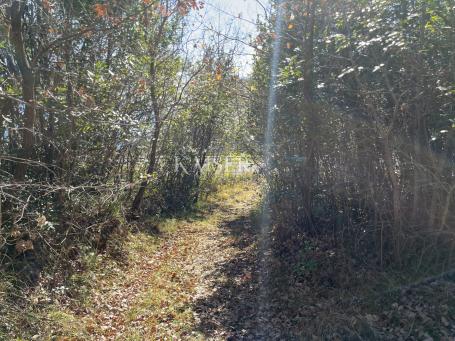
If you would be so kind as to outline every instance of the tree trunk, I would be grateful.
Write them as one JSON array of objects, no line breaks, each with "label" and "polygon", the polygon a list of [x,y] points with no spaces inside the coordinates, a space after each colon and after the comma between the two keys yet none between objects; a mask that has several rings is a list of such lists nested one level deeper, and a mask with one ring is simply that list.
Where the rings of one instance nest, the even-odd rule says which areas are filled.
[{"label": "tree trunk", "polygon": [[383,145],[384,161],[389,179],[391,183],[392,191],[393,219],[392,233],[394,249],[394,253],[396,258],[398,262],[401,262],[401,243],[402,239],[401,222],[401,194],[400,183],[399,178],[395,171],[395,169],[392,151],[390,144],[390,132],[387,132],[383,138]]},{"label": "tree trunk", "polygon": [[34,141],[34,126],[36,113],[35,106],[35,77],[26,54],[22,31],[22,18],[25,8],[25,1],[13,0],[10,8],[11,22],[11,26],[10,41],[14,48],[15,55],[22,77],[21,83],[22,89],[22,97],[25,105],[24,114],[24,123],[21,130],[22,140],[22,145],[19,156],[21,159],[17,164],[14,173],[14,177],[16,181],[20,182],[24,181],[28,166],[27,160],[32,156]]},{"label": "tree trunk", "polygon": [[[147,170],[147,178],[141,182],[139,190],[134,199],[132,204],[131,211],[134,214],[140,209],[148,182],[148,176],[154,173],[157,155],[157,149],[161,126],[161,107],[159,103],[156,86],[157,74],[156,58],[157,54],[156,49],[156,41],[150,41],[149,54],[151,61],[149,67],[150,91],[150,96],[153,110],[155,127],[153,133],[153,139],[151,149],[149,156],[149,162]],[[161,41],[163,31],[166,20],[163,20],[159,29],[157,41]]]},{"label": "tree trunk", "polygon": [[[155,168],[157,153],[158,140],[160,132],[161,127],[159,122],[156,122],[156,124],[153,135],[153,139],[152,143],[151,150],[149,157],[149,162],[147,170],[147,176],[153,174]],[[142,204],[143,199],[148,182],[148,178],[141,182],[139,190],[134,199],[132,204],[131,211],[134,213],[138,211]]]},{"label": "tree trunk", "polygon": [[304,49],[304,67],[303,96],[305,100],[305,106],[304,111],[307,118],[307,143],[306,160],[304,169],[303,186],[303,208],[306,216],[305,219],[309,228],[313,229],[312,212],[312,194],[317,164],[316,155],[318,128],[318,114],[314,102],[314,91],[313,87],[314,77],[314,42],[315,20],[315,15],[316,1],[307,1],[307,9],[308,15],[305,27],[305,31],[303,45]]}]

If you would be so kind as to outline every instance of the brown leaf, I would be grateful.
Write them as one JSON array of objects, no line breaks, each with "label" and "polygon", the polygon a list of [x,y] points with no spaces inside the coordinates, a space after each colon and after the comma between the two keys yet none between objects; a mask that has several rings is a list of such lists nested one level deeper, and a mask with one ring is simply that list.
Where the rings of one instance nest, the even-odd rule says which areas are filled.
[{"label": "brown leaf", "polygon": [[14,238],[19,238],[22,234],[22,233],[17,225],[15,226],[14,226],[10,233],[10,236]]},{"label": "brown leaf", "polygon": [[94,5],[94,10],[97,16],[99,17],[103,17],[107,16],[107,6],[106,4],[102,4],[98,3]]},{"label": "brown leaf", "polygon": [[16,243],[15,248],[18,253],[23,253],[29,250],[33,250],[34,249],[33,244],[31,240],[21,240]]},{"label": "brown leaf", "polygon": [[36,220],[38,227],[43,227],[47,222],[47,220],[45,216],[43,215],[41,215],[37,217]]},{"label": "brown leaf", "polygon": [[51,6],[48,0],[42,0],[42,6],[46,11],[50,11],[51,7]]}]

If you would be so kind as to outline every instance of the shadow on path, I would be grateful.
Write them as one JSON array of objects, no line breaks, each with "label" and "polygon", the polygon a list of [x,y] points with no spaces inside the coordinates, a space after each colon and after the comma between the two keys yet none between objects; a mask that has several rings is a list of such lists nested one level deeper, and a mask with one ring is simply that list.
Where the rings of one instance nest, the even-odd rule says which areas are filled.
[{"label": "shadow on path", "polygon": [[226,243],[226,252],[233,251],[231,255],[224,261],[217,264],[216,269],[205,278],[208,287],[207,294],[197,299],[194,304],[194,310],[198,315],[198,322],[197,330],[202,333],[205,337],[232,340],[246,340],[279,339],[280,332],[274,332],[270,329],[264,332],[264,326],[271,325],[259,314],[261,303],[259,301],[260,283],[258,247],[259,231],[257,220],[253,215],[243,215],[225,222],[220,226],[221,240]]}]

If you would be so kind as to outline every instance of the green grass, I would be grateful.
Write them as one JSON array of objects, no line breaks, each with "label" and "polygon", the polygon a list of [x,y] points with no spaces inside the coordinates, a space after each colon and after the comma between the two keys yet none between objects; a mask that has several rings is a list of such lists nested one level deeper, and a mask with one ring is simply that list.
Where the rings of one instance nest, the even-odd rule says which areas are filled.
[{"label": "green grass", "polygon": [[85,340],[89,339],[89,333],[88,322],[75,315],[69,311],[65,311],[61,309],[61,307],[56,306],[54,310],[50,308],[48,312],[46,318],[48,322],[47,329],[44,334],[49,338],[55,335],[64,335],[65,337],[80,340]]}]

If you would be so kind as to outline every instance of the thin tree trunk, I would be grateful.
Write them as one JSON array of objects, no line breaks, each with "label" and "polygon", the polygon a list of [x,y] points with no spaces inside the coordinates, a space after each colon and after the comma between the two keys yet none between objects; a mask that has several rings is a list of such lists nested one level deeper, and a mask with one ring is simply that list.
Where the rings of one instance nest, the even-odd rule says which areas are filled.
[{"label": "thin tree trunk", "polygon": [[[157,155],[157,151],[158,141],[159,136],[161,127],[159,122],[156,122],[156,124],[153,135],[153,139],[151,149],[149,156],[149,162],[147,170],[147,176],[153,174],[155,167]],[[142,204],[143,199],[148,182],[148,178],[141,182],[140,187],[133,201],[131,209],[133,213],[138,211]]]},{"label": "thin tree trunk", "polygon": [[10,41],[14,48],[15,55],[22,77],[21,83],[22,89],[22,97],[25,105],[24,114],[24,123],[21,130],[22,140],[22,145],[19,157],[22,159],[16,166],[14,174],[15,181],[22,182],[25,178],[28,166],[27,160],[32,156],[34,141],[34,126],[36,114],[35,105],[35,76],[31,67],[26,53],[22,31],[23,22],[22,18],[25,8],[25,1],[13,0],[10,8],[11,22],[11,26]]},{"label": "thin tree trunk", "polygon": [[386,133],[383,137],[383,146],[384,160],[388,176],[391,183],[392,191],[393,219],[392,231],[394,247],[394,251],[396,259],[401,263],[401,243],[402,239],[401,230],[401,204],[400,185],[398,176],[395,171],[392,150],[390,144],[390,140],[389,134],[391,133]]},{"label": "thin tree trunk", "polygon": [[314,42],[315,20],[315,14],[316,2],[311,0],[307,2],[308,20],[307,18],[305,37],[303,42],[304,52],[304,67],[303,96],[305,100],[305,111],[308,118],[307,135],[307,144],[308,146],[306,158],[306,163],[304,175],[303,194],[303,205],[306,217],[306,221],[310,228],[313,228],[312,215],[312,200],[311,196],[316,172],[316,152],[317,144],[316,137],[318,133],[318,114],[314,105],[314,91],[313,87],[314,77]]},{"label": "thin tree trunk", "polygon": [[[154,174],[157,155],[157,149],[161,126],[161,108],[158,99],[156,84],[157,77],[156,58],[157,55],[156,50],[156,42],[150,41],[149,53],[151,60],[149,68],[150,90],[150,94],[154,116],[154,124],[153,139],[151,149],[149,156],[149,162],[147,170],[147,178],[141,182],[140,187],[132,203],[131,212],[134,213],[138,211],[142,204],[143,199],[148,182],[148,176]],[[163,20],[160,26],[158,34],[158,41],[161,41],[162,34],[166,20]]]}]

